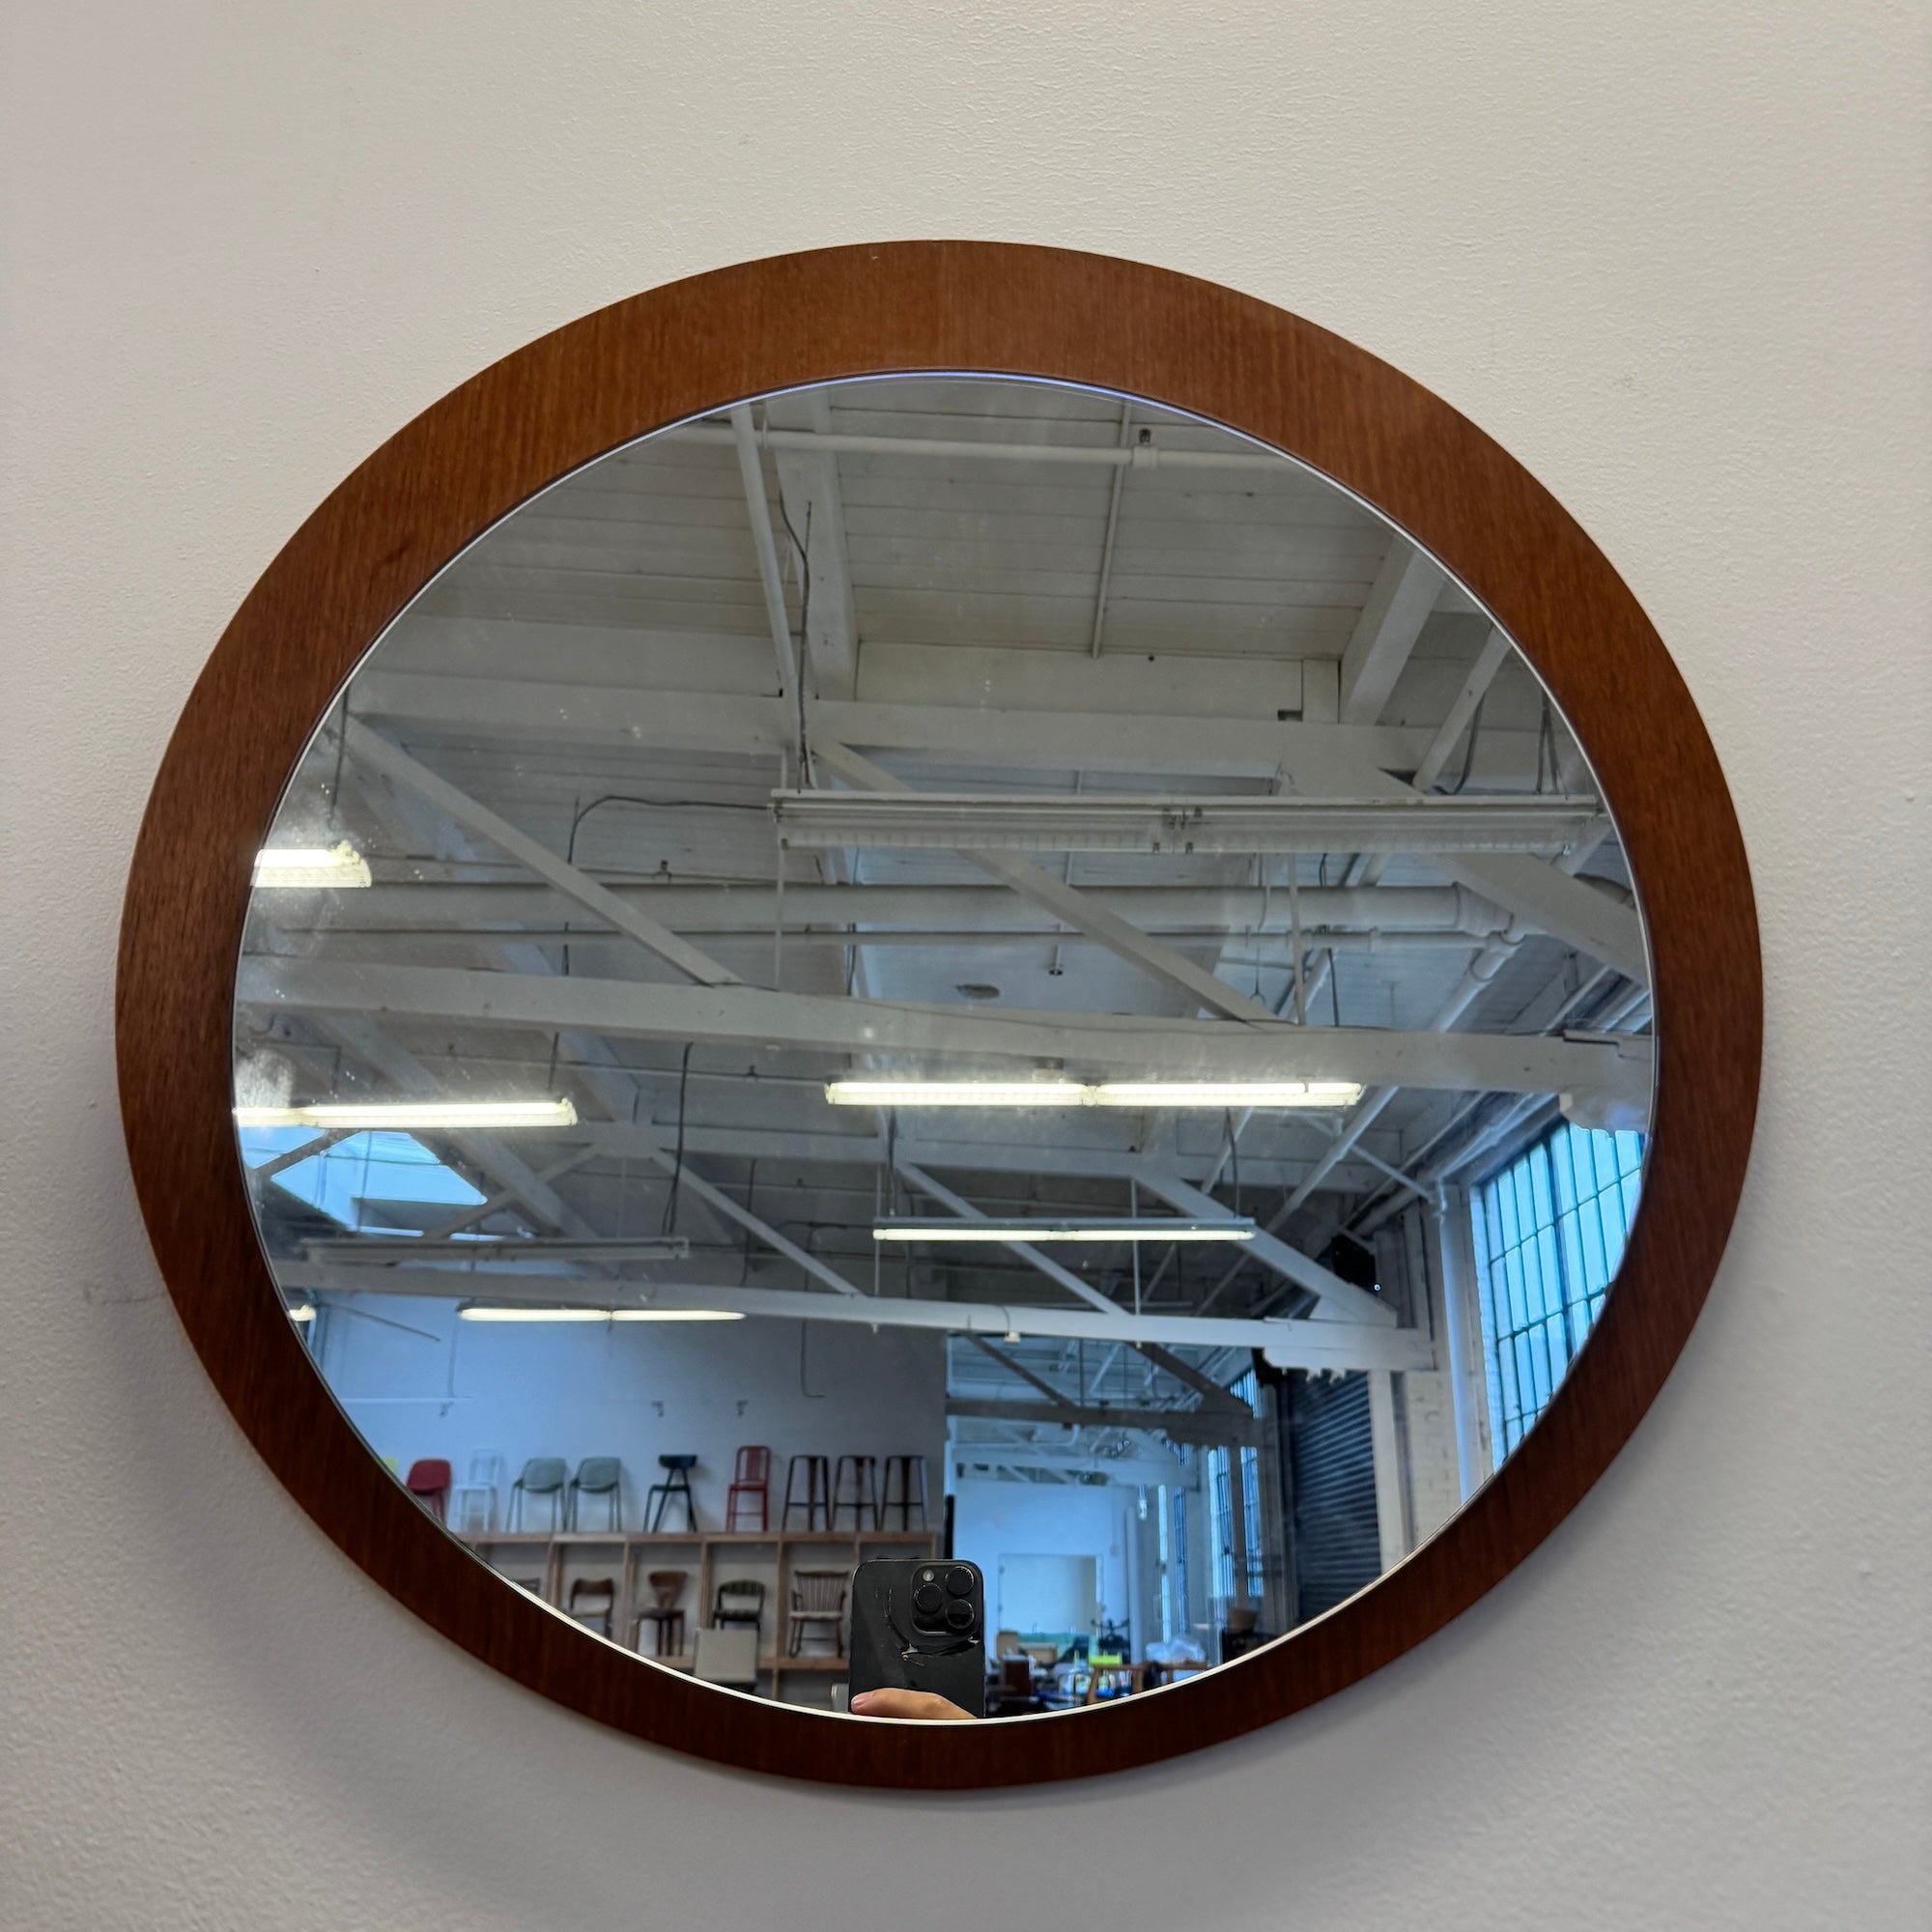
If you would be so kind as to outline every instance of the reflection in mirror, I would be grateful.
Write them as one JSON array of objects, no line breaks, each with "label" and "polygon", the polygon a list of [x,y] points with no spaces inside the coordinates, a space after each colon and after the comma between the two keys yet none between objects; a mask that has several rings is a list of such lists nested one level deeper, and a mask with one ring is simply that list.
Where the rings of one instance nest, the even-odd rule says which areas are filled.
[{"label": "reflection in mirror", "polygon": [[525,504],[428,585],[365,660],[301,759],[260,857],[238,985],[236,1117],[262,1238],[292,1321],[369,1450],[501,1576],[643,1659],[785,1702],[844,1709],[855,1648],[926,1685],[931,1644],[897,1620],[928,1565],[953,1687],[968,1655],[989,1717],[1069,1709],[1213,1668],[1345,1601],[1434,1533],[1524,1437],[1586,1339],[1615,1274],[1638,1193],[1652,1074],[1644,931],[1613,826],[1581,752],[1522,658],[1444,571],[1346,492],[1224,430],[1120,396],[1007,379],[861,382],[733,408],[615,452]]}]

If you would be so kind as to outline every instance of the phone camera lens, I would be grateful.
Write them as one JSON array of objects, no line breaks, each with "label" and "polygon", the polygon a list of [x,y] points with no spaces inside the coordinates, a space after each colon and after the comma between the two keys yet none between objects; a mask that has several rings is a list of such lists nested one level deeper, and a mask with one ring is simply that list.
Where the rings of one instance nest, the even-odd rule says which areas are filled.
[{"label": "phone camera lens", "polygon": [[972,1572],[962,1567],[955,1567],[948,1572],[946,1578],[946,1590],[955,1598],[969,1597],[974,1589],[975,1579]]},{"label": "phone camera lens", "polygon": [[941,1609],[943,1601],[940,1590],[931,1583],[923,1583],[914,1592],[913,1603],[916,1612],[930,1617]]},{"label": "phone camera lens", "polygon": [[955,1600],[947,1605],[945,1617],[948,1628],[955,1632],[964,1632],[973,1628],[974,1614],[970,1603]]}]

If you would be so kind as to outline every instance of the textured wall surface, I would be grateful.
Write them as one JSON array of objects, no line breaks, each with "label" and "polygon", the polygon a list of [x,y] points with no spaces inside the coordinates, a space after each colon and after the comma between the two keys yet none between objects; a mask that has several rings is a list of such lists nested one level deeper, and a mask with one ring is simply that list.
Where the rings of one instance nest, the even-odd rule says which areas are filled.
[{"label": "textured wall surface", "polygon": [[[1926,9],[1869,0],[1605,5],[996,0],[990,5],[286,0],[274,6],[14,3],[0,104],[7,206],[0,755],[8,878],[0,1004],[1,1919],[11,1927],[477,1928],[866,1922],[887,1893],[926,1894],[925,1925],[1103,1928],[1920,1925],[1928,1901],[1926,951],[1928,259]],[[678,273],[810,243],[945,234],[1080,244],[1222,279],[1310,316],[1396,362],[1498,436],[1580,519],[1634,585],[1684,667],[1735,787],[1761,894],[1770,1008],[1764,1111],[1740,1227],[1704,1319],[1649,1421],[1553,1543],[1459,1624],[1381,1676],[1269,1734],[1119,1781],[1007,1797],[861,1795],[749,1780],[632,1746],[502,1684],[397,1610],[288,1505],[203,1381],[152,1268],[118,1141],[107,1023],[120,880],[151,774],[202,657],[253,578],[316,501],[391,429],[477,368],[562,320]]]}]

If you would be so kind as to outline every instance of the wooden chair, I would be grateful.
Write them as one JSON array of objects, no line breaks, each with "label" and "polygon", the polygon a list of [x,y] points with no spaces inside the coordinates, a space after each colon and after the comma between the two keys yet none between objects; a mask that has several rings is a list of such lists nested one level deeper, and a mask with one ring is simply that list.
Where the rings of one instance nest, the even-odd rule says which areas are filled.
[{"label": "wooden chair", "polygon": [[792,1571],[788,1618],[786,1655],[798,1657],[808,1634],[832,1634],[836,1656],[844,1657],[843,1625],[850,1576],[847,1570],[800,1569]]},{"label": "wooden chair", "polygon": [[737,1578],[720,1581],[716,1586],[710,1625],[716,1630],[748,1624],[755,1634],[760,1632],[766,1590],[764,1582],[754,1578]]},{"label": "wooden chair", "polygon": [[638,1650],[642,1651],[642,1626],[648,1622],[654,1627],[653,1655],[660,1658],[681,1656],[684,1648],[685,1615],[680,1600],[690,1573],[683,1570],[662,1570],[649,1573],[646,1581],[653,1595],[653,1603],[638,1611],[639,1633]]},{"label": "wooden chair", "polygon": [[588,1626],[602,1625],[599,1634],[611,1637],[616,1600],[616,1586],[611,1579],[578,1579],[571,1584],[567,1604],[567,1614]]}]

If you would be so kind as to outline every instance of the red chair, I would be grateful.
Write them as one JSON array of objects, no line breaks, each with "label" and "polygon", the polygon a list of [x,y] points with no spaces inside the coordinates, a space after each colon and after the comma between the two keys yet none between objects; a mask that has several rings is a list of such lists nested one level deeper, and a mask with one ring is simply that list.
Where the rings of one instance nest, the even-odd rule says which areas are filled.
[{"label": "red chair", "polygon": [[405,1487],[439,1522],[446,1520],[447,1501],[453,1479],[452,1465],[446,1459],[424,1459],[412,1463],[405,1480]]},{"label": "red chair", "polygon": [[741,1505],[748,1510],[754,1499],[759,1513],[758,1532],[765,1533],[769,1531],[769,1488],[772,1452],[765,1446],[742,1446],[737,1450],[732,1480],[727,1491],[726,1531],[739,1530],[738,1515]]}]

